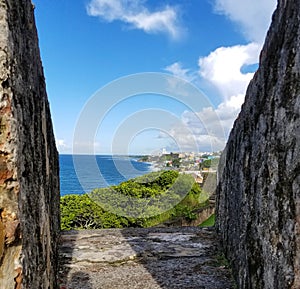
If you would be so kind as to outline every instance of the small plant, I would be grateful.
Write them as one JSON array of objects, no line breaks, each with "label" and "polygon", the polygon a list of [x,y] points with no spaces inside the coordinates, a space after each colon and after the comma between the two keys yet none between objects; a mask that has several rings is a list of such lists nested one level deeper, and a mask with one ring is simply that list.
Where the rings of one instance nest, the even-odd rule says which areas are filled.
[{"label": "small plant", "polygon": [[199,225],[201,227],[211,227],[215,225],[215,214],[212,214],[210,217]]},{"label": "small plant", "polygon": [[220,253],[220,254],[216,256],[216,257],[218,264],[219,267],[229,268],[230,266],[229,262],[223,253]]}]

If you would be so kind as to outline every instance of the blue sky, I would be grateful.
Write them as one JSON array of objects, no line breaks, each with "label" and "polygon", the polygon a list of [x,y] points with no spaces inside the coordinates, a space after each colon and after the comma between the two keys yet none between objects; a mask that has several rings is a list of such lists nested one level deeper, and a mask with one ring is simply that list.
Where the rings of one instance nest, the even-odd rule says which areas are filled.
[{"label": "blue sky", "polygon": [[[194,140],[199,151],[222,149],[228,133],[244,99],[245,90],[257,66],[259,52],[275,6],[275,0],[187,0],[183,1],[129,0],[34,0],[41,52],[58,149],[62,153],[72,153],[74,144],[80,153],[90,153],[85,137],[75,143],[73,137],[80,119],[80,115],[87,105],[87,101],[101,88],[119,78],[134,74],[149,72],[166,73],[172,76],[180,77],[198,87],[206,97],[205,105],[196,109],[189,108],[183,103],[162,95],[147,93],[140,95],[131,96],[115,104],[112,109],[106,111],[102,122],[98,124],[92,143],[95,153],[152,153],[164,147],[171,151],[180,150],[196,150],[190,145]],[[147,121],[143,130],[132,132],[129,144],[127,135],[123,140],[117,127],[123,127],[122,135],[132,129],[123,125],[134,115],[139,115],[140,120],[150,116],[143,110],[162,110],[160,117],[165,124],[163,128],[147,126]],[[224,134],[214,133],[206,127],[212,126],[215,120],[210,119],[211,114],[218,115],[218,122],[224,129]],[[106,104],[110,95],[105,95],[101,101]],[[123,147],[111,145],[116,141],[121,142]],[[174,116],[182,125],[172,121]],[[188,126],[190,134],[187,133],[183,126]],[[204,125],[206,129],[198,129]]]}]

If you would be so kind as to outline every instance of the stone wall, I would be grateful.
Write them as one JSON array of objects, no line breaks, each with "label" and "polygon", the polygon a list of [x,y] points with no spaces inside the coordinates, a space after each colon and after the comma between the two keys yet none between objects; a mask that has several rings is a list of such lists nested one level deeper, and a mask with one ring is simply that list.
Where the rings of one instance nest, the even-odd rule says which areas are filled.
[{"label": "stone wall", "polygon": [[59,231],[59,192],[58,157],[53,134],[42,66],[40,57],[32,4],[30,0],[0,0],[0,289],[39,288],[56,288],[57,262],[57,242]]},{"label": "stone wall", "polygon": [[217,229],[221,237],[225,251],[233,266],[233,271],[240,288],[281,288],[300,288],[300,0],[279,0],[260,58],[260,66],[248,88],[245,102],[231,132],[226,148],[222,157],[222,164],[219,169],[219,185],[217,191]]},{"label": "stone wall", "polygon": [[179,217],[165,222],[161,225],[168,227],[177,227],[194,226],[198,226],[208,219],[209,218],[215,213],[215,204],[212,203],[191,213],[195,214],[195,219],[191,220],[188,220],[190,219],[183,217]]}]

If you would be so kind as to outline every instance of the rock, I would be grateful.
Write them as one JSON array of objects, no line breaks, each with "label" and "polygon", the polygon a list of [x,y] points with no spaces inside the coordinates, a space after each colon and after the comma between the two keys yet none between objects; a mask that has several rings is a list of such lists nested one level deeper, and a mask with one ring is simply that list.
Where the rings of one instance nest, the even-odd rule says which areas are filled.
[{"label": "rock", "polygon": [[40,57],[32,3],[28,0],[0,0],[0,124],[0,289],[29,288],[57,288],[57,240],[59,236],[59,192],[58,157],[53,134],[49,106],[46,93],[43,71]]},{"label": "rock", "polygon": [[300,104],[300,0],[279,0],[277,8],[260,57],[260,66],[249,86],[247,92],[245,102],[231,132],[219,169],[219,182],[217,192],[217,229],[222,241],[226,254],[231,261],[236,280],[240,288],[281,288],[300,288]]},{"label": "rock", "polygon": [[112,229],[75,231],[63,232],[60,250],[61,256],[61,263],[60,280],[61,288],[83,289],[130,289],[134,288],[157,289],[161,288],[176,289],[219,289],[234,289],[229,268],[223,265],[222,255],[218,249],[218,243],[214,230],[204,229],[197,227],[172,227],[174,228],[122,229]]}]

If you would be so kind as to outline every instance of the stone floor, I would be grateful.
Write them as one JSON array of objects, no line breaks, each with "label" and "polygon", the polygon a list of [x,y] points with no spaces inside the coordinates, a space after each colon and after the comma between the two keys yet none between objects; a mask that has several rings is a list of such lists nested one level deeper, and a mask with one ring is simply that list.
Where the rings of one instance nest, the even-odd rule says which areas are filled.
[{"label": "stone floor", "polygon": [[63,232],[60,250],[61,258],[60,283],[61,289],[135,289],[156,289],[160,288],[169,289],[219,289],[234,288],[229,270],[224,259],[219,251],[214,232],[213,230],[195,227],[128,229],[118,229]]}]

